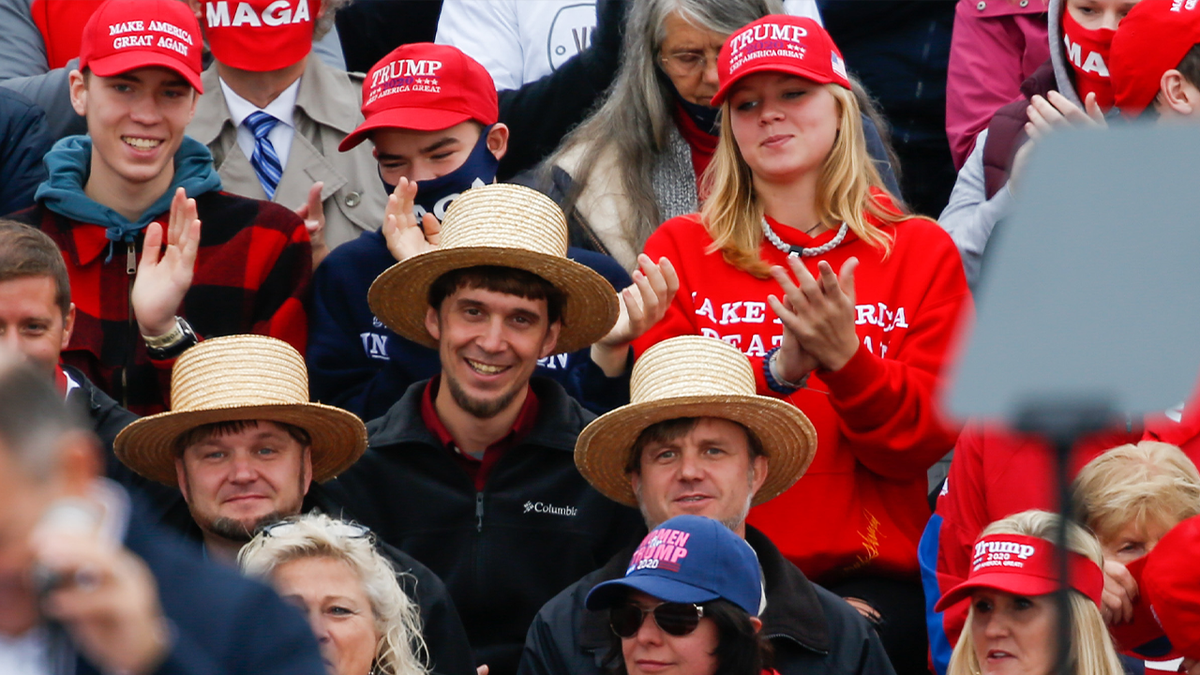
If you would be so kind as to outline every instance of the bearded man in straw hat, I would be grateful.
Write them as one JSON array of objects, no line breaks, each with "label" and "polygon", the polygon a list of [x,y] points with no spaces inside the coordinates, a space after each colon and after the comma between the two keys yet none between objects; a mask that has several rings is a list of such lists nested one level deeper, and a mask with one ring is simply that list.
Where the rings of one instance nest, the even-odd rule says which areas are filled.
[{"label": "bearded man in straw hat", "polygon": [[[685,336],[666,340],[648,349],[633,367],[631,403],[596,419],[580,436],[574,454],[580,471],[594,487],[614,501],[641,509],[648,530],[679,515],[700,515],[720,521],[747,541],[756,553],[763,572],[766,604],[761,628],[775,648],[775,668],[783,675],[818,673],[893,673],[878,635],[846,601],[809,581],[764,535],[745,523],[749,509],[784,492],[804,474],[816,453],[816,431],[805,415],[789,403],[756,394],[754,374],[741,351],[713,337]],[[599,675],[610,641],[607,615],[585,610],[585,597],[598,584],[623,577],[637,543],[633,543],[544,605],[529,630],[519,671],[520,675]]]},{"label": "bearded man in straw hat", "polygon": [[413,384],[386,414],[372,422],[370,448],[358,464],[322,488],[385,540],[405,550],[442,577],[462,615],[479,663],[488,665],[493,675],[515,674],[526,629],[539,607],[579,576],[598,567],[629,541],[638,525],[636,512],[604,498],[581,477],[571,457],[577,435],[594,417],[550,378],[532,377],[539,358],[586,347],[613,332],[637,336],[661,316],[676,289],[664,285],[644,295],[644,304],[629,304],[633,291],[626,291],[626,312],[620,312],[613,287],[593,270],[567,258],[567,226],[560,207],[539,192],[518,185],[492,184],[467,190],[451,204],[442,223],[440,246],[405,259],[383,273],[373,284],[368,297],[373,313],[397,334],[439,351],[440,376]]},{"label": "bearded man in straw hat", "polygon": [[[118,458],[143,477],[180,489],[192,520],[168,523],[202,545],[208,557],[233,563],[239,550],[263,526],[314,508],[337,514],[337,506],[321,500],[319,494],[306,499],[313,483],[326,481],[345,470],[363,454],[367,439],[366,428],[356,416],[340,409],[308,401],[308,380],[302,356],[286,342],[265,336],[245,335],[209,339],[187,350],[175,363],[171,385],[172,410],[134,421],[117,436],[114,449]],[[442,581],[421,563],[393,547],[380,544],[380,550],[401,573],[400,585],[421,609],[423,632],[432,665],[446,675],[475,675],[466,634]]]}]

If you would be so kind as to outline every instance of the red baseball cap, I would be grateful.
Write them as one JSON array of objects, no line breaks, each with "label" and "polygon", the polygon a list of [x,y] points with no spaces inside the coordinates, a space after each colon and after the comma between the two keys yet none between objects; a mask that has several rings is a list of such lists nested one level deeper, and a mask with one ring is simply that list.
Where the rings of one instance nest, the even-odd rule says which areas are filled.
[{"label": "red baseball cap", "polygon": [[[935,611],[941,612],[969,596],[977,589],[991,589],[1024,596],[1038,596],[1055,592],[1060,586],[1059,563],[1056,546],[1050,541],[1036,537],[1008,534],[992,534],[980,538],[974,546],[972,567],[967,580],[948,591],[935,605]],[[1102,599],[1104,576],[1101,567],[1085,556],[1068,551],[1068,578],[1070,587],[1086,596],[1099,606]]]},{"label": "red baseball cap", "polygon": [[1152,104],[1159,90],[1162,76],[1167,70],[1176,68],[1192,47],[1200,42],[1200,4],[1195,0],[1142,0],[1121,20],[1110,48],[1109,67],[1116,105],[1125,116],[1132,117],[1139,115]]},{"label": "red baseball cap", "polygon": [[100,5],[83,28],[80,46],[80,69],[88,68],[99,77],[110,77],[143,67],[160,66],[178,72],[198,93],[204,93],[201,81],[203,40],[195,16],[185,3],[174,0],[108,0]]},{"label": "red baseball cap", "polygon": [[1111,627],[1111,631],[1123,650],[1147,658],[1168,659],[1183,656],[1200,660],[1200,577],[1193,566],[1200,551],[1200,515],[1179,523],[1166,534],[1149,554],[1126,567],[1138,584],[1139,596],[1134,603],[1134,618],[1130,623]]},{"label": "red baseball cap", "polygon": [[842,55],[825,29],[813,19],[786,15],[768,15],[733,33],[722,46],[718,60],[719,89],[712,101],[713,106],[720,106],[732,85],[748,75],[760,72],[780,72],[796,75],[822,84],[835,83],[849,90],[850,85]]},{"label": "red baseball cap", "polygon": [[225,65],[244,70],[260,72],[276,70],[295,64],[305,58],[311,52],[316,17],[321,7],[321,0],[203,0],[205,34],[214,57]]},{"label": "red baseball cap", "polygon": [[367,75],[362,94],[364,122],[344,139],[339,146],[340,152],[348,151],[366,139],[373,130],[381,128],[398,128],[425,131],[439,131],[472,119],[488,127],[498,121],[498,97],[493,80],[484,67],[455,47],[428,43],[412,43],[397,48],[376,64]]}]

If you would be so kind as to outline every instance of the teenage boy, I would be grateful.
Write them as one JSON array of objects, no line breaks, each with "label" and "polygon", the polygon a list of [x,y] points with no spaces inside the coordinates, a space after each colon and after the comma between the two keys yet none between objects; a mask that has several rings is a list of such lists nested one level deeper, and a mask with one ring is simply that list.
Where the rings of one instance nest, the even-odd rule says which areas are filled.
[{"label": "teenage boy", "polygon": [[1150,111],[1161,120],[1200,120],[1200,9],[1195,1],[1183,2],[1175,0],[1143,0],[1133,8],[1121,23],[1112,41],[1110,60],[1110,72],[1117,106],[1127,117],[1136,117]]},{"label": "teenage boy", "polygon": [[[469,188],[494,183],[499,162],[508,151],[508,126],[498,122],[497,93],[485,68],[454,47],[424,43],[401,46],[378,63],[369,73],[362,93],[364,122],[340,144],[344,151],[360,150],[371,140],[380,176],[391,194],[380,231],[366,233],[331,254],[315,274],[308,358],[315,398],[371,419],[384,414],[413,382],[437,375],[439,365],[433,350],[393,333],[371,313],[366,300],[371,282],[389,266],[431,246],[426,239],[437,241],[439,223],[453,199]],[[594,412],[604,412],[627,401],[629,348],[615,332],[573,353],[553,355],[539,361],[539,373],[557,379],[572,397]],[[624,269],[609,256],[572,248],[567,256],[601,273],[614,288],[627,289],[626,301],[653,296],[655,283],[674,294],[674,274],[668,262],[658,267],[643,259],[643,271],[635,273],[636,289]]]},{"label": "teenage boy", "polygon": [[148,414],[164,409],[172,360],[202,337],[251,332],[274,335],[303,350],[307,326],[303,299],[311,273],[311,247],[302,219],[281,206],[224,194],[207,148],[183,135],[203,86],[200,81],[202,40],[195,17],[184,3],[165,0],[107,0],[88,21],[82,36],[80,69],[70,73],[72,104],[87,120],[89,135],[63,138],[45,158],[50,177],[36,191],[37,206],[16,217],[45,231],[64,253],[76,306],[75,329],[62,357],[135,414]]},{"label": "teenage boy", "polygon": [[514,675],[527,627],[539,607],[574,580],[604,563],[629,540],[638,525],[637,513],[602,496],[581,477],[573,461],[575,438],[593,416],[552,380],[533,376],[539,358],[592,345],[609,333],[629,341],[660,317],[670,298],[665,287],[644,298],[645,314],[632,320],[618,309],[618,296],[604,277],[567,257],[567,225],[561,209],[545,195],[518,185],[494,184],[471,189],[455,200],[441,225],[439,248],[410,257],[386,270],[372,285],[369,300],[375,316],[401,336],[437,350],[441,374],[410,386],[401,399],[371,425],[370,447],[357,464],[322,488],[383,539],[417,558],[443,579],[459,609],[479,663],[489,665],[492,675]]},{"label": "teenage boy", "polygon": [[318,263],[329,250],[377,227],[387,199],[368,148],[340,154],[336,149],[339,142],[363,120],[359,111],[362,77],[326,66],[312,51],[313,38],[320,39],[332,26],[335,13],[347,0],[203,0],[188,0],[200,18],[215,62],[201,76],[205,93],[186,132],[208,147],[225,188],[233,193],[297,208],[307,220],[314,243],[314,263]]}]

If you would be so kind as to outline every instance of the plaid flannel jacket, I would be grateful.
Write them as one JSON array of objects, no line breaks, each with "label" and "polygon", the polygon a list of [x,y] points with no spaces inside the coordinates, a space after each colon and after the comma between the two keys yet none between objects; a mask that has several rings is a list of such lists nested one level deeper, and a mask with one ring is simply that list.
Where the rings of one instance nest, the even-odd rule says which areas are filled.
[{"label": "plaid flannel jacket", "polygon": [[[311,275],[311,245],[303,220],[283,206],[220,192],[208,192],[195,198],[201,223],[201,242],[192,283],[179,310],[201,339],[234,334],[255,333],[281,338],[304,354],[307,329],[306,303]],[[129,271],[128,245],[118,242],[111,245],[102,226],[74,221],[39,205],[13,217],[43,230],[57,243],[66,259],[76,311],[75,328],[61,361],[82,370],[89,379],[139,416],[161,412],[167,408],[173,362],[151,360],[133,317],[129,300],[135,273]],[[143,233],[139,233],[134,249],[135,261],[140,259]],[[155,219],[165,227],[168,212]]]}]

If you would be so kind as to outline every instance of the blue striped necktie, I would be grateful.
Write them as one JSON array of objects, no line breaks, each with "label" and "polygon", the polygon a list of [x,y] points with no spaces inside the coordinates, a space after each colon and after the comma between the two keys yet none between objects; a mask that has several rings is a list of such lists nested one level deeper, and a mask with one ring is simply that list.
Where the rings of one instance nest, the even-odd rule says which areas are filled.
[{"label": "blue striped necktie", "polygon": [[268,200],[273,199],[274,195],[282,174],[282,167],[278,156],[272,143],[268,138],[270,131],[279,123],[278,119],[263,111],[255,111],[246,118],[243,122],[255,137],[255,146],[250,161],[266,193]]}]

